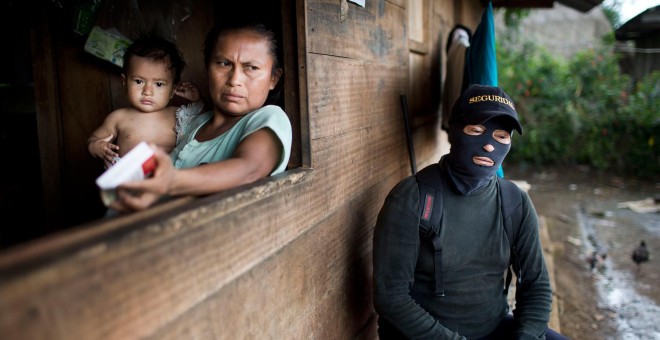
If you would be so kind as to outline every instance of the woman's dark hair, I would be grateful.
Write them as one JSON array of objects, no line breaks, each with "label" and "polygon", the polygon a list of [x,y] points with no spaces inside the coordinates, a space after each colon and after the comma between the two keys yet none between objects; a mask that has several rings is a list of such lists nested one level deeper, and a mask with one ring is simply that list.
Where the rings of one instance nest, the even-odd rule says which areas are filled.
[{"label": "woman's dark hair", "polygon": [[[265,25],[260,23],[245,23],[228,26],[215,26],[209,31],[205,39],[203,48],[204,60],[206,67],[208,67],[213,52],[219,39],[226,34],[241,31],[247,31],[255,34],[267,42],[268,46],[268,50],[273,62],[271,74],[274,74],[280,67],[277,48],[278,44],[275,33]],[[280,97],[283,74],[274,89],[270,91],[265,104],[275,104]]]},{"label": "woman's dark hair", "polygon": [[181,79],[181,74],[186,65],[181,52],[174,43],[167,40],[156,35],[146,35],[140,37],[129,46],[124,53],[123,60],[123,70],[127,75],[130,58],[136,56],[148,59],[154,62],[165,62],[169,61],[168,69],[173,73],[174,84],[178,84]]}]

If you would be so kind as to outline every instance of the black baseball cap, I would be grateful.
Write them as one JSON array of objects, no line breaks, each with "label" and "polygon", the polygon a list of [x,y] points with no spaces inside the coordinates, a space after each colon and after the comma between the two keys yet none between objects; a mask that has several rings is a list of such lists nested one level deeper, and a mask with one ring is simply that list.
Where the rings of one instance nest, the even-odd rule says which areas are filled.
[{"label": "black baseball cap", "polygon": [[454,104],[449,121],[449,126],[455,123],[470,124],[481,124],[490,119],[497,117],[508,117],[513,129],[522,135],[522,128],[513,102],[506,92],[499,87],[473,84],[468,87],[461,95]]}]

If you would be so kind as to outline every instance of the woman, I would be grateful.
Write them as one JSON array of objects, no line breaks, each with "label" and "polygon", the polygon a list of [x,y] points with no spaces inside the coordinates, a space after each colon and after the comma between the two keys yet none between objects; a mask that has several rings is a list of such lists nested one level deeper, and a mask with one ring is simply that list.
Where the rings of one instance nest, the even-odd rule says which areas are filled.
[{"label": "woman", "polygon": [[111,208],[124,212],[144,209],[152,205],[164,196],[205,195],[233,188],[284,171],[289,160],[292,135],[290,122],[285,114],[278,106],[266,104],[270,91],[274,90],[282,74],[277,57],[274,34],[261,25],[225,29],[215,28],[208,33],[204,47],[205,62],[209,83],[209,90],[214,110],[192,117],[190,122],[179,127],[183,136],[171,154],[171,158],[162,150],[154,148],[158,165],[152,178],[141,181],[125,183],[118,189],[118,200],[112,203]]}]

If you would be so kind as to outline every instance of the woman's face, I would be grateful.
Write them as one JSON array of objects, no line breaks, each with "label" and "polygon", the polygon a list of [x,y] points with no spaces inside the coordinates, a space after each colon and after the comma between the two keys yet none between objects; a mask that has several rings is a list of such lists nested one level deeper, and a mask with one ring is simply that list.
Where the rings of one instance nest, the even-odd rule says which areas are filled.
[{"label": "woman's face", "polygon": [[273,60],[270,54],[268,41],[252,32],[244,30],[226,33],[218,38],[208,64],[209,90],[216,110],[224,114],[235,116],[243,116],[263,106],[268,96],[269,91],[273,89],[279,80],[281,73],[280,69],[272,73]]}]

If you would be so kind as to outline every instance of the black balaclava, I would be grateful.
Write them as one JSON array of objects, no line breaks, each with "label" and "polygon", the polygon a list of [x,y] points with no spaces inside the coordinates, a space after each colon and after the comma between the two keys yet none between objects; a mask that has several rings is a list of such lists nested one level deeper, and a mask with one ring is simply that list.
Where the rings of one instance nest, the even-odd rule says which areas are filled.
[{"label": "black balaclava", "polygon": [[[478,189],[488,183],[496,173],[510,149],[511,144],[503,144],[497,141],[493,137],[493,130],[504,130],[511,133],[512,129],[510,122],[499,119],[492,119],[482,123],[486,130],[483,134],[476,136],[463,133],[463,126],[456,125],[450,126],[449,134],[452,134],[452,142],[449,154],[447,158],[448,172],[458,191],[465,195],[470,193]],[[486,157],[490,159],[495,163],[491,166],[484,166],[473,163],[473,157]],[[492,145],[495,149],[491,152],[487,152],[483,147],[488,144]]]},{"label": "black balaclava", "polygon": [[[495,176],[505,157],[510,150],[511,144],[502,144],[494,139],[493,134],[494,130],[504,130],[510,133],[515,129],[522,134],[522,128],[518,120],[512,101],[504,91],[496,87],[477,85],[471,85],[463,93],[454,106],[449,123],[449,138],[451,145],[449,154],[445,157],[449,176],[456,189],[463,195],[467,195],[484,186]],[[466,125],[482,125],[487,130],[479,136],[465,134],[463,130]],[[495,163],[491,166],[484,166],[474,163],[473,157],[487,157]],[[490,143],[494,149],[491,153],[483,148]]]}]

